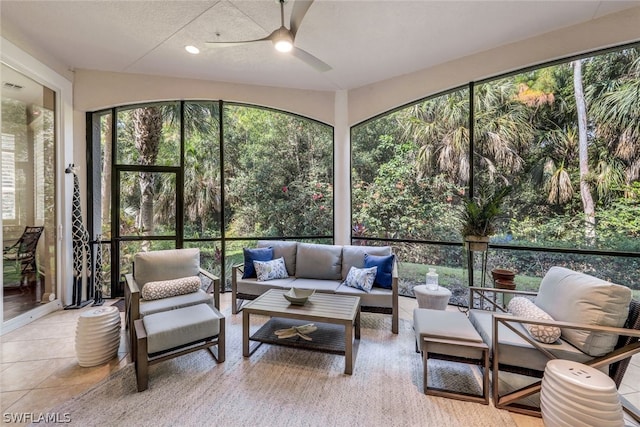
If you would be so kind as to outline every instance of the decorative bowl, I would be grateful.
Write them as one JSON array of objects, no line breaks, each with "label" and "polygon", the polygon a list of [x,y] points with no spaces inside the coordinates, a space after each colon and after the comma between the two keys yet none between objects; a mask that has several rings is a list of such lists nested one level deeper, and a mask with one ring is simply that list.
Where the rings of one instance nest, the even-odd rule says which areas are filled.
[{"label": "decorative bowl", "polygon": [[293,287],[290,290],[283,294],[285,299],[287,299],[291,304],[296,305],[304,305],[307,301],[309,297],[315,293],[315,289],[301,289]]}]

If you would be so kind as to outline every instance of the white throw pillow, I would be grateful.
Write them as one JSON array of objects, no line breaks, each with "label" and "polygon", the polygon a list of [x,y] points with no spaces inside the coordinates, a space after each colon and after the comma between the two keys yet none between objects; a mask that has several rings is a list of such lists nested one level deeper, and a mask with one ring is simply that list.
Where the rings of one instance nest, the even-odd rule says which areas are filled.
[{"label": "white throw pillow", "polygon": [[355,288],[360,289],[366,292],[370,292],[373,286],[377,272],[377,266],[372,267],[368,268],[357,268],[352,266],[344,282],[345,285]]},{"label": "white throw pillow", "polygon": [[274,260],[268,261],[255,261],[253,262],[257,277],[257,281],[267,281],[277,279],[283,279],[289,277],[283,257],[281,257]]},{"label": "white throw pillow", "polygon": [[[515,316],[529,319],[546,320],[554,320],[551,316],[537,306],[529,299],[522,297],[513,297],[508,305],[508,310]],[[538,341],[543,343],[550,344],[558,340],[561,335],[561,329],[557,327],[531,324],[522,324],[533,338]]]},{"label": "white throw pillow", "polygon": [[201,287],[201,279],[197,276],[191,276],[187,277],[163,281],[148,282],[142,287],[141,295],[143,300],[152,300],[165,298],[197,292]]}]

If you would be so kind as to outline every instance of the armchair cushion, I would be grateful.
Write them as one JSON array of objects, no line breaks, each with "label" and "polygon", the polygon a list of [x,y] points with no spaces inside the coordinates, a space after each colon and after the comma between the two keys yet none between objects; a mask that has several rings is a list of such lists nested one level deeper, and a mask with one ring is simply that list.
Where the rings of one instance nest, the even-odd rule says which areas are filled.
[{"label": "armchair cushion", "polygon": [[[613,327],[622,327],[627,319],[632,293],[630,289],[624,286],[614,284],[592,276],[560,267],[552,267],[543,278],[534,303],[556,320],[570,322]],[[609,352],[615,347],[618,337],[610,333],[575,330],[562,328],[562,338],[591,356],[600,356]]]},{"label": "armchair cushion", "polygon": [[[538,307],[529,299],[522,297],[513,297],[507,306],[509,310],[515,317],[523,317],[529,319],[550,320],[554,320],[551,316]],[[540,342],[550,344],[558,340],[561,335],[561,329],[557,327],[531,324],[523,324],[531,336],[536,340]]]},{"label": "armchair cushion", "polygon": [[266,281],[278,279],[283,279],[288,277],[288,275],[284,260],[282,257],[269,261],[254,261],[254,265],[256,272],[258,281]]},{"label": "armchair cushion", "polygon": [[137,284],[142,289],[147,282],[159,281],[176,279],[184,277],[196,276],[199,274],[200,258],[200,251],[196,248],[182,249],[164,250],[144,252],[137,253],[134,258],[134,277]]},{"label": "armchair cushion", "polygon": [[141,291],[141,297],[145,300],[153,300],[165,298],[197,292],[201,286],[201,279],[197,276],[191,276],[177,279],[151,282],[147,282]]}]

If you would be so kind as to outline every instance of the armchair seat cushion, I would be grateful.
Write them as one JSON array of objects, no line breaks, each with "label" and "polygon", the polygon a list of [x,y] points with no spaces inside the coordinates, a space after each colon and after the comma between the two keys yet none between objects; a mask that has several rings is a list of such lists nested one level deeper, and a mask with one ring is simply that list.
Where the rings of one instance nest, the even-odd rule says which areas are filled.
[{"label": "armchair seat cushion", "polygon": [[209,305],[214,306],[213,295],[207,293],[200,289],[197,292],[165,298],[153,300],[140,300],[140,317],[168,310],[171,310],[204,303]]},{"label": "armchair seat cushion", "polygon": [[[543,372],[549,359],[542,353],[525,340],[503,325],[499,324],[498,336],[499,340],[499,346],[498,351],[500,364],[505,365],[524,368]],[[481,310],[471,310],[469,318],[475,328],[483,339],[490,347],[490,354],[494,354],[493,345],[493,313]],[[538,343],[541,347],[545,348],[558,358],[584,363],[592,359],[589,355],[584,353],[564,340],[560,339],[554,343],[550,344]],[[523,334],[528,335],[527,331],[521,324],[515,325]]]},{"label": "armchair seat cushion", "polygon": [[143,317],[144,326],[147,333],[148,345],[148,353],[152,354],[171,349],[218,335],[220,331],[220,320],[212,308],[206,304],[200,304],[192,306],[161,312]]}]

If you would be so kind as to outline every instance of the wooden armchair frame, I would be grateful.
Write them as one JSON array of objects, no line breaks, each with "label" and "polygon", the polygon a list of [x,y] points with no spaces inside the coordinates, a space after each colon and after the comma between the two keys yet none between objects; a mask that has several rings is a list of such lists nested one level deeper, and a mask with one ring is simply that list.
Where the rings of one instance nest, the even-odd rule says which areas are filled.
[{"label": "wooden armchair frame", "polygon": [[[541,380],[520,389],[501,395],[499,388],[499,370],[541,378],[543,372],[516,366],[511,366],[500,363],[499,344],[499,327],[501,323],[551,360],[557,358],[526,333],[517,328],[516,324],[528,324],[550,326],[570,329],[600,332],[610,332],[619,336],[618,343],[612,351],[605,355],[593,358],[583,364],[596,368],[610,365],[609,374],[618,388],[631,358],[635,354],[640,353],[640,302],[632,300],[629,309],[629,314],[624,328],[620,328],[568,322],[531,319],[495,313],[493,317],[492,365],[492,377],[494,405],[498,408],[534,416],[540,416],[540,409],[519,403],[516,401],[541,391]],[[526,296],[535,296],[535,292],[516,291],[491,288],[483,288],[471,287],[470,292],[470,308],[476,293],[484,301],[491,303],[492,299],[487,297],[486,292],[512,294]],[[640,414],[637,408],[633,407],[626,399],[622,399],[624,409],[636,420],[640,422]],[[491,304],[492,309],[505,311],[503,307],[496,304]]]},{"label": "wooden armchair frame", "polygon": [[[140,310],[141,290],[134,278],[132,273],[124,275],[126,283],[125,290],[125,325],[129,331],[129,346],[133,361],[136,361],[136,342],[134,322],[140,318]],[[213,291],[214,303],[215,308],[220,310],[220,279],[215,275],[201,268],[199,268],[199,274],[211,280],[211,284],[207,289],[207,293]]]}]

